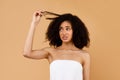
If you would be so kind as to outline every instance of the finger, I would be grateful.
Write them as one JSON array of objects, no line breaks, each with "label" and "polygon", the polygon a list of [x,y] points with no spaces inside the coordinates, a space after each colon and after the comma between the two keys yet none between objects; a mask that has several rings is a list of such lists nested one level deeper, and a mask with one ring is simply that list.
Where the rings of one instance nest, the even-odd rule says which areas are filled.
[{"label": "finger", "polygon": [[43,16],[45,12],[44,10],[38,10],[34,12],[34,15],[37,16]]},{"label": "finger", "polygon": [[43,16],[45,12],[44,10],[40,10],[40,16]]},{"label": "finger", "polygon": [[36,12],[35,16],[39,16],[41,14],[37,13]]},{"label": "finger", "polygon": [[41,14],[40,10],[38,10],[34,12],[34,15],[37,16],[42,16],[39,14]]}]

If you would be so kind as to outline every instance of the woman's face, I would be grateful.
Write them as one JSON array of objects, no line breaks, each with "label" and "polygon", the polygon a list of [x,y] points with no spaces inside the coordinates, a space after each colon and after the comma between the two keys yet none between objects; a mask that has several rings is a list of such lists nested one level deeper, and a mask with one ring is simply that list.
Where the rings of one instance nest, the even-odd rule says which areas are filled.
[{"label": "woman's face", "polygon": [[59,28],[59,32],[60,38],[64,44],[65,43],[72,42],[72,38],[73,32],[71,23],[69,21],[66,21],[62,22]]}]

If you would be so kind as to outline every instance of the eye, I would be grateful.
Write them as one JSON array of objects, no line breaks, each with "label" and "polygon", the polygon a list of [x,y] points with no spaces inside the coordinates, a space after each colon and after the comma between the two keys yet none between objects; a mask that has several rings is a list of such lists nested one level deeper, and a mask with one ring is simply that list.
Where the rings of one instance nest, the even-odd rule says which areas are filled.
[{"label": "eye", "polygon": [[66,29],[67,31],[72,29],[68,27]]}]

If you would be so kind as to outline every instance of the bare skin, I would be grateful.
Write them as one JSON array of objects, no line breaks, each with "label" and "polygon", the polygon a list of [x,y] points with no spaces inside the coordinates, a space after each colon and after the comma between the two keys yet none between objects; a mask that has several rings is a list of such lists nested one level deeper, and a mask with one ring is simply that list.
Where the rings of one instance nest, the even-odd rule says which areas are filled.
[{"label": "bare skin", "polygon": [[39,11],[34,12],[33,16],[33,20],[32,20],[30,28],[25,44],[25,46],[23,51],[23,55],[28,58],[37,59],[47,59],[49,63],[52,63],[52,61],[57,60],[73,60],[79,62],[81,65],[82,63],[83,69],[83,80],[89,80],[90,64],[90,57],[88,53],[87,52],[80,49],[74,46],[74,45],[71,40],[72,38],[72,32],[73,32],[71,28],[71,24],[67,21],[66,21],[61,24],[59,34],[62,41],[62,45],[59,47],[46,47],[42,49],[38,50],[34,50],[32,49],[33,41],[34,34],[36,26],[37,26],[40,21],[41,17],[44,15],[43,11],[37,10]]}]

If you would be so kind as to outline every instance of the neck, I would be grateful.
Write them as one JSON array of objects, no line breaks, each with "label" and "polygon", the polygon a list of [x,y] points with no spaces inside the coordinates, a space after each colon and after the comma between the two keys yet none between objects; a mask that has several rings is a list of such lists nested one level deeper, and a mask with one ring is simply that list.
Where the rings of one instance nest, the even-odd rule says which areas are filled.
[{"label": "neck", "polygon": [[62,43],[62,44],[59,48],[63,50],[78,50],[78,47],[77,49],[73,43]]}]

